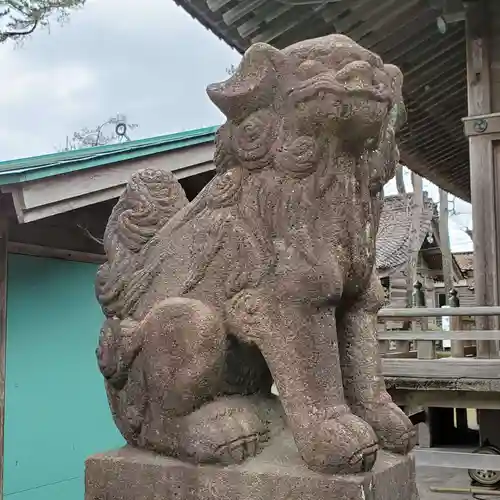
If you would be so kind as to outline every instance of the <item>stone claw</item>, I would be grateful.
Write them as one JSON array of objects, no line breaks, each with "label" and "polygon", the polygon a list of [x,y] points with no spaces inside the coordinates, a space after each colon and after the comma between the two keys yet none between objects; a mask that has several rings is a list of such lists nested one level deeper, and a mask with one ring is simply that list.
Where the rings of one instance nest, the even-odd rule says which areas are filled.
[{"label": "stone claw", "polygon": [[256,456],[261,451],[263,442],[265,442],[259,434],[254,434],[242,437],[230,443],[221,445],[214,454],[217,460],[222,463],[233,464],[239,464],[243,462],[247,459]]},{"label": "stone claw", "polygon": [[269,439],[269,430],[267,425],[258,414],[258,409],[251,399],[240,397],[232,397],[211,402],[184,418],[180,453],[180,457],[199,463],[219,463],[224,465],[239,464],[259,453]]},{"label": "stone claw", "polygon": [[315,425],[296,440],[303,459],[310,468],[319,472],[334,474],[341,473],[357,473],[370,471],[374,464],[378,448],[376,435],[370,426],[360,418],[350,413],[345,413],[337,418],[326,420]]},{"label": "stone claw", "polygon": [[415,427],[407,415],[393,402],[384,402],[362,412],[361,415],[371,425],[378,437],[380,445],[382,448],[394,453],[403,454],[409,453],[414,447],[417,441],[417,433]]},{"label": "stone claw", "polygon": [[413,431],[406,432],[391,441],[388,440],[382,447],[388,451],[404,455],[408,454],[417,444],[417,433],[415,429],[411,430]]}]

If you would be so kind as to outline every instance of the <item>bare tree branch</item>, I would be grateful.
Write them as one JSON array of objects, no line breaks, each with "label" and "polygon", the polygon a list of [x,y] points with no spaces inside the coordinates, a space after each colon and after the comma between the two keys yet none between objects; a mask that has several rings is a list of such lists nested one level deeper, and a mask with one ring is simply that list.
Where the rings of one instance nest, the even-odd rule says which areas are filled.
[{"label": "bare tree branch", "polygon": [[71,11],[80,8],[85,4],[86,0],[0,0],[0,44],[9,40],[19,41],[33,33],[39,27],[49,27],[51,20],[61,24],[67,21]]},{"label": "bare tree branch", "polygon": [[139,124],[128,123],[125,115],[119,114],[108,119],[94,128],[84,128],[79,131],[74,133],[72,138],[67,137],[65,147],[61,148],[60,151],[66,151],[117,143],[131,140],[130,139],[128,132],[137,128]]},{"label": "bare tree branch", "polygon": [[[451,207],[449,211],[450,216],[456,216],[467,215],[469,214],[464,214],[456,210],[456,200],[454,196],[449,202],[450,204],[451,202]],[[464,233],[473,241],[473,230],[467,226],[462,226],[461,228]]]}]

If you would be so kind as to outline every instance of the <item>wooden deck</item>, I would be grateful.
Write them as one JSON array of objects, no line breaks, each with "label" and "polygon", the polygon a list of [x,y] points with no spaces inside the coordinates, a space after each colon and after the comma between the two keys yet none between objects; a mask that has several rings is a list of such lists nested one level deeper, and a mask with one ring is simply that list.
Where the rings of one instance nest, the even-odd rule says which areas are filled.
[{"label": "wooden deck", "polygon": [[427,360],[417,359],[401,359],[395,358],[383,359],[383,372],[385,377],[397,377],[427,379],[468,379],[473,380],[496,379],[500,379],[500,359],[479,359],[471,357],[469,358],[447,358]]},{"label": "wooden deck", "polygon": [[[379,315],[381,321],[404,318],[411,321],[411,328],[407,330],[380,330],[378,334],[382,355],[382,367],[387,387],[396,402],[410,411],[424,407],[438,407],[492,409],[500,409],[500,357],[481,359],[476,356],[476,344],[481,341],[490,341],[493,345],[500,340],[500,329],[482,330],[464,330],[460,318],[464,316],[485,318],[494,326],[500,314],[500,307],[457,307],[444,309],[416,307],[401,309],[382,309]],[[427,318],[447,316],[451,318],[451,331],[437,330],[429,330]],[[438,352],[436,343],[444,340],[451,340],[452,352]]]}]

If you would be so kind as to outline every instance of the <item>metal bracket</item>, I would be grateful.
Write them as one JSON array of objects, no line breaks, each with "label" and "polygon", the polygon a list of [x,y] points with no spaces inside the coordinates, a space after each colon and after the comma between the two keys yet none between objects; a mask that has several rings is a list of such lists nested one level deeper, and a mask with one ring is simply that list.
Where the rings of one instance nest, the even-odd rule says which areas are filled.
[{"label": "metal bracket", "polygon": [[464,132],[467,137],[481,135],[500,134],[500,113],[491,113],[489,114],[466,117],[462,119],[464,126]]}]

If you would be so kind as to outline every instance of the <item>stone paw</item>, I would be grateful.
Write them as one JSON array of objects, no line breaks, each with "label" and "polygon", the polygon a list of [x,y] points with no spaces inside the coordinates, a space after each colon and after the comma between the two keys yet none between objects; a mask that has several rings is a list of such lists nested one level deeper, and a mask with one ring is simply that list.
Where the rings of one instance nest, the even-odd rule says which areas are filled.
[{"label": "stone paw", "polygon": [[372,428],[360,418],[347,412],[337,417],[320,422],[312,426],[296,440],[303,459],[310,468],[319,472],[334,474],[339,473],[347,474],[365,472],[371,470],[375,462],[378,449],[377,438]]},{"label": "stone paw", "polygon": [[259,417],[255,407],[249,399],[242,397],[235,397],[222,399],[207,404],[198,410],[183,418],[179,454],[179,458],[198,463],[219,463],[225,465],[238,464],[258,454],[269,439],[269,431],[266,425]]},{"label": "stone paw", "polygon": [[381,447],[391,452],[401,454],[407,454],[416,446],[417,434],[415,427],[407,415],[393,402],[384,402],[363,411],[361,414],[366,421],[369,422],[376,433]]},{"label": "stone paw", "polygon": [[234,441],[225,443],[219,446],[215,451],[214,456],[219,463],[226,464],[237,464],[241,463],[247,459],[257,455],[261,451],[263,446],[268,439],[268,434],[265,432],[260,432],[240,437]]}]

